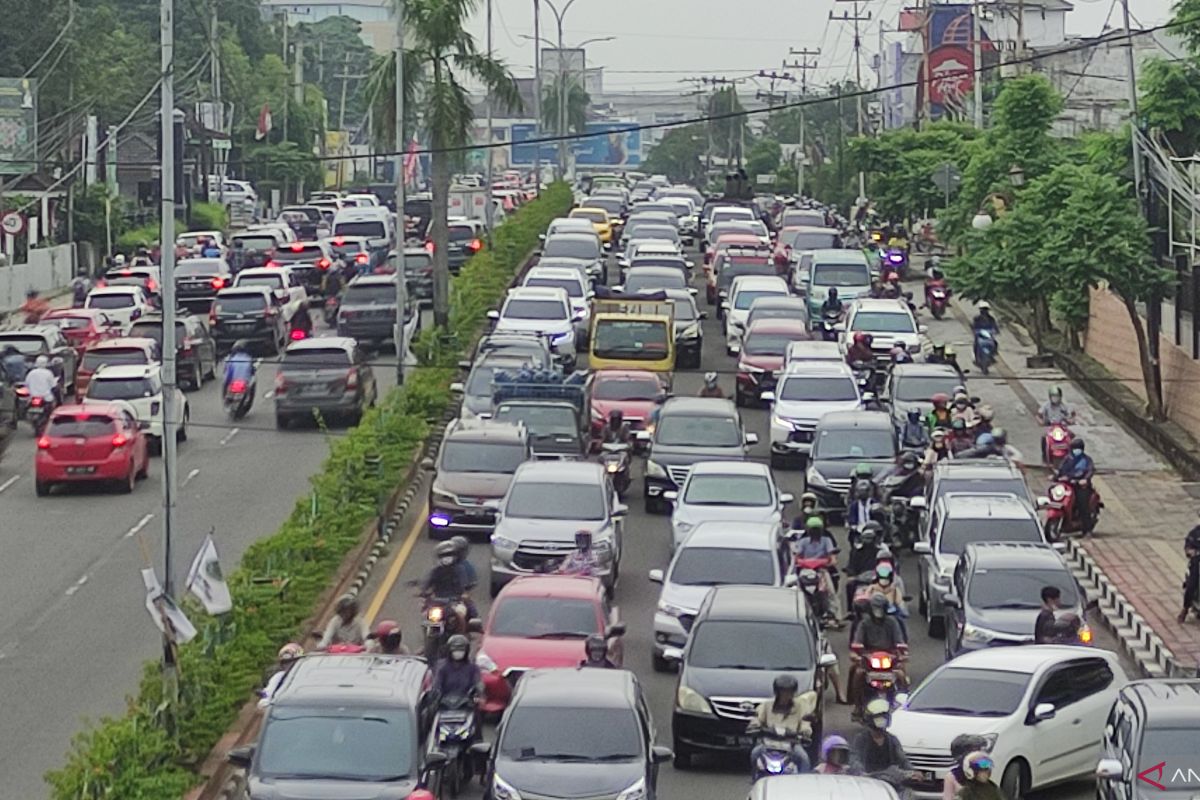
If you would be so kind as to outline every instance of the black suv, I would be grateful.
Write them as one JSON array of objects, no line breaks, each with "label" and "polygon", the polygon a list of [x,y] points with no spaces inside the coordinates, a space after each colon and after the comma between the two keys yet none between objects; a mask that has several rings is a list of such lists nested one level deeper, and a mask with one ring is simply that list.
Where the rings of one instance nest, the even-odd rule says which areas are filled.
[{"label": "black suv", "polygon": [[481,743],[471,748],[477,753],[488,753],[485,800],[577,798],[584,793],[593,800],[615,800],[622,797],[655,798],[659,765],[671,759],[671,750],[655,744],[655,726],[641,686],[635,675],[627,670],[591,669],[537,669],[523,674],[497,730],[495,744]]},{"label": "black suv", "polygon": [[[1195,797],[1200,790],[1200,679],[1150,679],[1130,682],[1119,690],[1102,734],[1102,754],[1096,769],[1096,800],[1131,800],[1151,796],[1165,799]],[[1150,791],[1146,784],[1161,790],[1162,794]]]},{"label": "black suv", "polygon": [[445,762],[443,754],[431,754],[425,743],[436,711],[436,700],[427,688],[433,679],[426,661],[415,657],[370,655],[320,655],[303,658],[288,673],[270,700],[256,745],[235,748],[227,755],[231,763],[246,769],[245,798],[283,800],[317,797],[343,798],[368,796],[382,800],[399,800],[405,798]]},{"label": "black suv", "polygon": [[180,261],[175,270],[176,303],[189,309],[199,309],[207,311],[218,291],[232,284],[234,275],[230,266],[223,258],[191,258]]},{"label": "black suv", "polygon": [[672,719],[675,768],[690,768],[693,755],[704,751],[748,753],[754,743],[746,728],[761,703],[771,699],[774,678],[787,673],[798,679],[800,692],[816,691],[817,709],[813,729],[814,749],[821,740],[826,671],[837,662],[822,634],[815,612],[807,605],[804,594],[792,588],[730,585],[714,587],[706,596],[694,620],[685,650],[665,648],[664,659],[682,663]]},{"label": "black suv", "polygon": [[278,297],[267,287],[260,285],[247,285],[222,290],[215,298],[210,318],[213,337],[222,348],[227,348],[239,339],[253,343],[263,345],[269,354],[276,355],[282,351],[286,340],[285,326]]},{"label": "black suv", "polygon": [[[205,379],[212,379],[216,377],[218,355],[216,342],[202,319],[185,311],[177,316],[176,331],[177,374],[180,382],[192,389],[199,389]],[[161,314],[148,314],[135,321],[130,328],[128,336],[150,338],[157,343],[161,353],[163,321]]]}]

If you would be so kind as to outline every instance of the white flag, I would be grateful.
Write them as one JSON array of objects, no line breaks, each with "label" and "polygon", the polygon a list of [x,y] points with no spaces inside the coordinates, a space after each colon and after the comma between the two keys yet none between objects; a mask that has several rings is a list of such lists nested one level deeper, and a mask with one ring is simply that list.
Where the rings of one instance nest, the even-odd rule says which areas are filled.
[{"label": "white flag", "polygon": [[141,570],[146,590],[146,607],[159,630],[176,644],[184,644],[196,637],[197,631],[173,600],[164,593],[152,568]]},{"label": "white flag", "polygon": [[224,614],[232,610],[232,599],[220,566],[216,546],[211,534],[209,534],[192,562],[186,583],[186,588],[199,599],[210,615]]}]

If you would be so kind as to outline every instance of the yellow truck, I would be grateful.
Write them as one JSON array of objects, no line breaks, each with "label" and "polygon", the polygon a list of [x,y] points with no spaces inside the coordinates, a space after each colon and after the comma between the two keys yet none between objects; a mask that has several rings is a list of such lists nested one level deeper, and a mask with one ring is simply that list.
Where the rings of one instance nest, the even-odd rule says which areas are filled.
[{"label": "yellow truck", "polygon": [[596,297],[591,304],[589,346],[589,367],[594,370],[608,368],[641,369],[664,373],[673,372],[675,365],[675,351],[673,305],[665,296],[631,297]]}]

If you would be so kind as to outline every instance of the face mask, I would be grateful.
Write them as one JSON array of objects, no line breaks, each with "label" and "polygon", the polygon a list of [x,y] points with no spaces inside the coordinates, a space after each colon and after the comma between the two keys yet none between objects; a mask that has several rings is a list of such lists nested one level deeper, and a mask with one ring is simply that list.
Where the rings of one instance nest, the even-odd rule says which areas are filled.
[{"label": "face mask", "polygon": [[880,609],[875,609],[873,608],[871,612],[872,617],[877,620],[883,619],[885,615],[884,611]]},{"label": "face mask", "polygon": [[886,729],[888,722],[887,717],[883,716],[879,716],[872,719],[873,726],[877,729],[882,730]]},{"label": "face mask", "polygon": [[448,566],[453,565],[454,561],[453,557],[444,557],[439,560],[440,564],[444,566]]},{"label": "face mask", "polygon": [[1084,452],[1082,449],[1074,449],[1070,452],[1076,457],[1082,456]]},{"label": "face mask", "polygon": [[882,586],[887,586],[891,584],[892,580],[890,577],[879,577],[876,581]]},{"label": "face mask", "polygon": [[452,651],[451,654],[451,658],[456,661],[463,661],[466,656],[466,652],[462,651]]}]

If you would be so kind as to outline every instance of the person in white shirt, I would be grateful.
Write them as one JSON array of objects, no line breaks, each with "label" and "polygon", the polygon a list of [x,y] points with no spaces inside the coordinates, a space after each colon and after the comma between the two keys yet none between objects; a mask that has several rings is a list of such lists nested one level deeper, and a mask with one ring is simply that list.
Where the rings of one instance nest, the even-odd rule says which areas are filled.
[{"label": "person in white shirt", "polygon": [[40,396],[44,401],[57,402],[58,378],[49,368],[49,359],[43,355],[36,358],[35,367],[26,374],[25,383],[31,398]]},{"label": "person in white shirt", "polygon": [[298,643],[288,643],[282,647],[278,654],[278,669],[268,680],[264,688],[259,692],[260,698],[258,708],[267,708],[270,704],[274,694],[290,670],[304,654],[303,648]]}]

